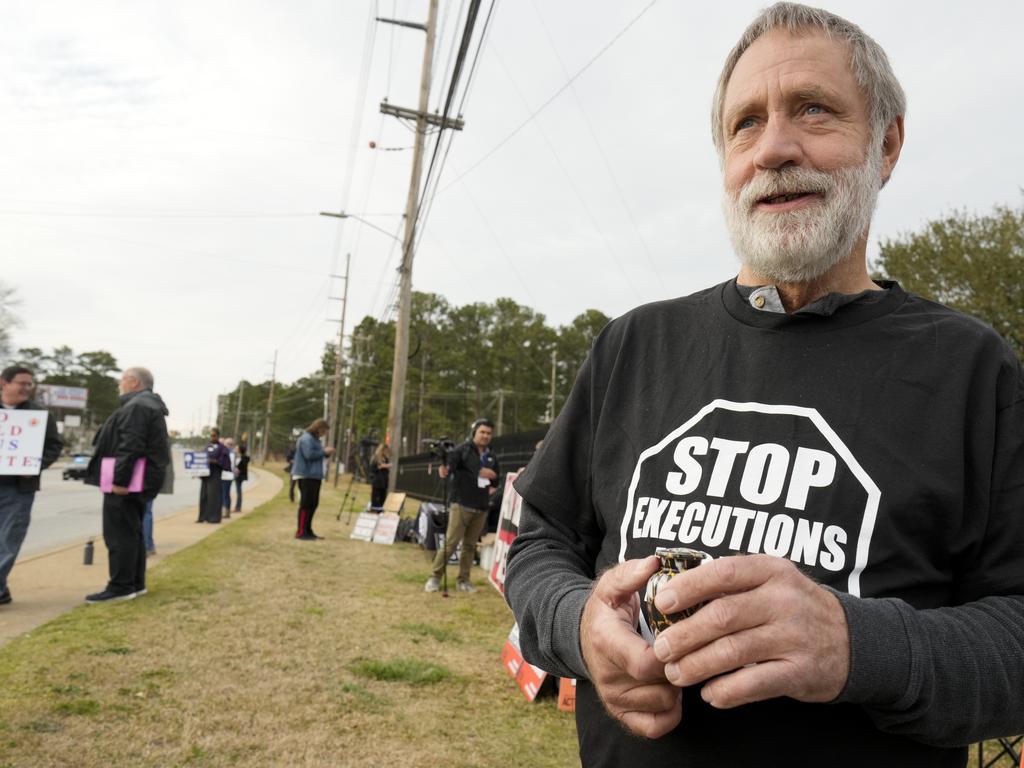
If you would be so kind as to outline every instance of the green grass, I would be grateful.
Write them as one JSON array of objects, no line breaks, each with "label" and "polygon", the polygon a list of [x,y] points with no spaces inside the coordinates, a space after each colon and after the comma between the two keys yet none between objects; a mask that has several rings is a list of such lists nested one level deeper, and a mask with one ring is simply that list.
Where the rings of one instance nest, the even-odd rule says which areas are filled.
[{"label": "green grass", "polygon": [[[325,486],[315,528],[327,540],[301,543],[293,539],[295,512],[285,493],[193,546],[161,561],[148,575],[149,595],[124,603],[76,608],[0,649],[0,766],[113,768],[333,766],[524,766],[548,768],[578,765],[573,717],[558,711],[552,697],[528,704],[500,665],[500,650],[514,619],[480,570],[473,573],[481,591],[445,599],[421,590],[430,569],[430,554],[411,544],[375,545],[349,539],[350,526],[334,518],[342,491]],[[471,713],[472,725],[445,716],[446,712]],[[357,504],[365,505],[367,490],[361,489]]]},{"label": "green grass", "polygon": [[352,671],[359,676],[387,682],[400,682],[415,685],[430,685],[438,683],[450,677],[452,672],[440,665],[409,658],[403,658],[387,661],[367,659],[354,662],[352,666]]},{"label": "green grass", "polygon": [[459,642],[459,636],[454,630],[424,623],[404,623],[398,626],[398,629],[415,637],[429,637],[441,643],[448,642]]}]

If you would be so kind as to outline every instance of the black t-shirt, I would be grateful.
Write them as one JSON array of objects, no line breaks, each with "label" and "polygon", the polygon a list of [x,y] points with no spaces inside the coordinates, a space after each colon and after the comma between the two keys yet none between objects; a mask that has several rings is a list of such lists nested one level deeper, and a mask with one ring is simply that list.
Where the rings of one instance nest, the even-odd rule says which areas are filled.
[{"label": "black t-shirt", "polygon": [[[658,546],[690,546],[719,556],[761,552],[791,559],[818,582],[861,597],[900,597],[916,609],[958,605],[987,595],[1024,594],[1024,392],[1018,360],[990,327],[905,292],[897,285],[839,308],[832,315],[752,312],[731,281],[686,298],[646,305],[613,322],[598,338],[565,407],[516,488],[531,506],[576,532],[597,571],[624,560],[650,555]],[[757,757],[737,740],[757,745],[769,756],[780,745],[811,756],[819,743],[821,764],[835,764],[836,755],[863,765],[963,765],[963,749],[940,750],[876,730],[860,708],[850,705],[807,705],[784,698],[720,713],[705,706],[694,690],[685,692],[683,724],[663,740],[647,741],[627,737],[604,713],[589,684],[578,688],[578,720],[584,765],[623,765],[673,757],[663,765],[729,765]]]}]

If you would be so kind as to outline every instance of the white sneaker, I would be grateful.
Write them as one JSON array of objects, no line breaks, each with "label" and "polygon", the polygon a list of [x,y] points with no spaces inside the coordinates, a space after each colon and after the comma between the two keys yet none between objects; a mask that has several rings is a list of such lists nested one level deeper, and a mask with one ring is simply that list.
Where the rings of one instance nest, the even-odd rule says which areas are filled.
[{"label": "white sneaker", "polygon": [[471,593],[475,593],[477,590],[477,588],[467,581],[463,581],[459,580],[457,584],[457,591]]},{"label": "white sneaker", "polygon": [[424,587],[424,591],[428,593],[434,593],[440,591],[440,582],[439,578],[435,576],[431,576],[427,581]]}]

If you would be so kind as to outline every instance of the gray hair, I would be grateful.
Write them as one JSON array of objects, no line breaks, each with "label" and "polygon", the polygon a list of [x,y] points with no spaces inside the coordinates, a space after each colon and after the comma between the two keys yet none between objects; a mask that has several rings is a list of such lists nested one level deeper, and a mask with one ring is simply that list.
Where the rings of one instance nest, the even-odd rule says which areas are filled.
[{"label": "gray hair", "polygon": [[711,117],[713,139],[720,158],[724,157],[723,110],[726,89],[735,67],[743,53],[759,38],[777,29],[784,29],[793,34],[820,31],[830,39],[834,37],[847,42],[850,50],[850,70],[868,102],[872,144],[880,147],[886,130],[893,120],[906,113],[906,97],[881,46],[856,25],[826,10],[789,2],[778,2],[763,11],[747,28],[726,59],[716,87]]},{"label": "gray hair", "polygon": [[124,370],[123,375],[136,378],[141,384],[143,389],[147,389],[152,390],[154,386],[154,379],[153,375],[148,369],[141,367],[132,367]]}]

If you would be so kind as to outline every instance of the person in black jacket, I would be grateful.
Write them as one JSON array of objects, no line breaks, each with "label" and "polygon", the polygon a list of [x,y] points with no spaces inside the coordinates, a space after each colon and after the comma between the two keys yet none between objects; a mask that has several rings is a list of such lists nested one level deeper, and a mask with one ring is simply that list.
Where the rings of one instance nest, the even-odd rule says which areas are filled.
[{"label": "person in black jacket", "polygon": [[373,510],[379,511],[383,506],[386,499],[391,465],[390,461],[391,455],[389,446],[382,442],[374,452],[370,462],[369,471],[371,486],[371,500],[370,505]]},{"label": "person in black jacket", "polygon": [[[105,492],[103,499],[103,537],[109,553],[109,580],[106,588],[85,598],[89,604],[134,598],[146,593],[145,579],[146,553],[143,535],[143,518],[146,500],[154,498],[163,486],[170,455],[165,418],[168,412],[161,398],[153,392],[153,376],[147,369],[135,367],[124,371],[119,384],[121,406],[105,421],[94,441],[95,450],[87,472],[86,484],[100,485],[103,459],[113,458],[113,480],[110,492]],[[135,465],[140,460],[145,460],[141,491],[130,490]]]},{"label": "person in black jacket", "polygon": [[439,469],[440,476],[446,479],[451,475],[452,481],[450,517],[445,538],[445,546],[438,550],[433,562],[433,573],[424,586],[425,592],[436,592],[440,590],[442,576],[449,554],[460,540],[462,544],[457,590],[467,592],[477,591],[469,579],[477,542],[486,523],[489,498],[496,490],[499,470],[497,459],[488,447],[493,436],[493,422],[487,419],[479,419],[472,425],[470,439],[450,451],[447,464]]},{"label": "person in black jacket", "polygon": [[240,513],[242,506],[242,484],[248,480],[248,466],[250,462],[250,458],[247,452],[247,446],[243,443],[238,446],[237,459],[235,470],[236,497],[235,506],[235,511]]},{"label": "person in black jacket", "polygon": [[[7,583],[7,578],[13,566],[28,530],[35,493],[40,489],[40,476],[36,475],[0,475],[0,605],[9,604],[12,599]],[[33,374],[30,369],[20,366],[11,366],[0,372],[0,406],[5,409],[42,410],[40,406],[29,399],[34,386]],[[53,418],[47,418],[40,472],[51,465],[61,453],[62,444]]]}]

